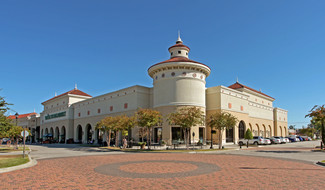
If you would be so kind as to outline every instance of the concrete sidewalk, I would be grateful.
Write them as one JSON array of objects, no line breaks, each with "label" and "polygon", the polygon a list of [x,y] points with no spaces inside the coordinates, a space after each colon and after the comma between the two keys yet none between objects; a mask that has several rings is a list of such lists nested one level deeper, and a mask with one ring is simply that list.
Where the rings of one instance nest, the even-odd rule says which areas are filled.
[{"label": "concrete sidewalk", "polygon": [[305,141],[301,142],[291,143],[275,145],[270,145],[254,147],[252,146],[247,149],[246,147],[240,150],[241,149],[235,149],[237,150],[225,152],[225,154],[234,155],[254,156],[263,157],[283,159],[287,159],[301,161],[311,163],[316,163],[319,161],[325,160],[325,152],[316,152],[312,151],[314,148],[320,144],[320,141]]}]

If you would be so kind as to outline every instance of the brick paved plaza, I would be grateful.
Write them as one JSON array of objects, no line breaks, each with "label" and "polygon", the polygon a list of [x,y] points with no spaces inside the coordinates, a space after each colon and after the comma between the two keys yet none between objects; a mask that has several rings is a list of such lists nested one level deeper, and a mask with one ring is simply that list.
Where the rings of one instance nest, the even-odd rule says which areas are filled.
[{"label": "brick paved plaza", "polygon": [[0,174],[0,179],[1,189],[100,189],[207,189],[318,189],[322,189],[325,185],[325,168],[304,162],[257,157],[231,155],[187,154],[147,153],[134,153],[132,154],[89,156],[75,157],[38,160],[38,164],[34,167],[2,174]]}]

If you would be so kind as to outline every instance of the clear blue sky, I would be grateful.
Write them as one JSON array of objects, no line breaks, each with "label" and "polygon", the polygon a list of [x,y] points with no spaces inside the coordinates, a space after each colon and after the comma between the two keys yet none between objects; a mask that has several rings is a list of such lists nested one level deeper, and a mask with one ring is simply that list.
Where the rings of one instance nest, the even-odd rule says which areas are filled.
[{"label": "clear blue sky", "polygon": [[14,104],[11,108],[20,113],[32,112],[34,107],[38,113],[42,111],[41,102],[53,97],[56,92],[60,94],[73,89],[76,82],[79,89],[94,96],[138,84],[151,87],[153,82],[146,72],[149,66],[169,58],[167,48],[174,44],[177,37],[177,31],[181,30],[182,41],[191,48],[190,58],[208,65],[213,71],[207,79],[207,87],[222,85],[227,86],[235,82],[237,76],[240,82],[276,98],[274,106],[289,110],[289,123],[297,126],[306,125],[309,120],[303,117],[313,106],[325,103],[324,71],[325,67],[325,1],[318,0],[306,1],[293,0],[269,1],[225,1],[159,1],[98,1],[67,0],[47,1],[24,1],[13,0],[11,1],[0,1],[0,63],[1,69],[0,96],[5,96],[7,101]]}]

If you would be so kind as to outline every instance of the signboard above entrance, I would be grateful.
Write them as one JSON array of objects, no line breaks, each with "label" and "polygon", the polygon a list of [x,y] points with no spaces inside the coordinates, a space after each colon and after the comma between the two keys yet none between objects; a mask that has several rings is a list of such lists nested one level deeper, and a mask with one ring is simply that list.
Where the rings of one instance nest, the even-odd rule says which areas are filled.
[{"label": "signboard above entrance", "polygon": [[62,117],[66,116],[66,111],[58,113],[57,113],[49,115],[49,114],[45,116],[45,120],[47,120],[55,118]]}]

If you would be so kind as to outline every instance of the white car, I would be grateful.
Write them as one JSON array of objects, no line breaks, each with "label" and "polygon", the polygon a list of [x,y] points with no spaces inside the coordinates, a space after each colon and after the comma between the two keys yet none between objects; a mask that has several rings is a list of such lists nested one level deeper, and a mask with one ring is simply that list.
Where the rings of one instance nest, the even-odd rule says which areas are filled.
[{"label": "white car", "polygon": [[269,145],[272,144],[270,139],[268,138],[264,138],[264,143],[265,145]]},{"label": "white car", "polygon": [[281,144],[281,140],[279,138],[271,137],[270,136],[271,143],[276,144]]},{"label": "white car", "polygon": [[252,139],[248,141],[247,139],[239,139],[238,144],[242,146],[246,144],[247,142],[247,141],[250,143],[248,144],[260,145],[265,144],[264,139],[263,137],[259,136],[253,136],[253,139]]},{"label": "white car", "polygon": [[274,136],[274,138],[279,139],[281,144],[284,143],[286,143],[286,140],[283,138],[278,136]]},{"label": "white car", "polygon": [[286,142],[287,143],[291,142],[290,141],[287,137],[283,137],[283,138]]}]

